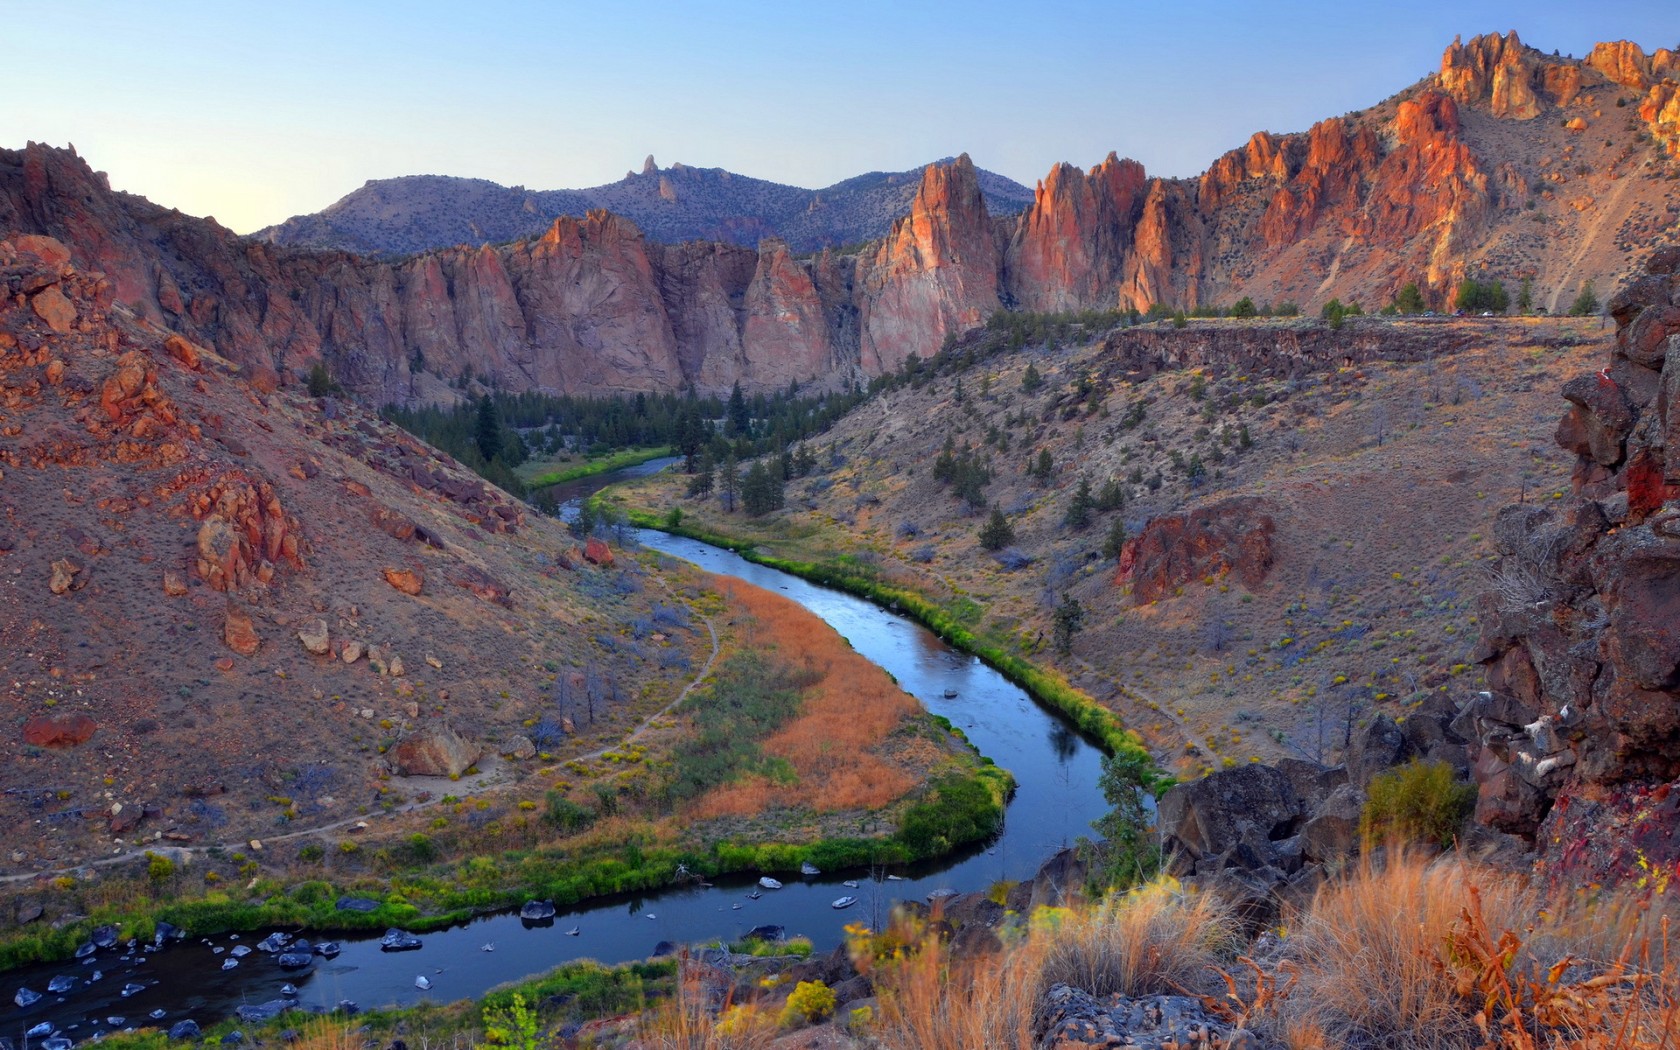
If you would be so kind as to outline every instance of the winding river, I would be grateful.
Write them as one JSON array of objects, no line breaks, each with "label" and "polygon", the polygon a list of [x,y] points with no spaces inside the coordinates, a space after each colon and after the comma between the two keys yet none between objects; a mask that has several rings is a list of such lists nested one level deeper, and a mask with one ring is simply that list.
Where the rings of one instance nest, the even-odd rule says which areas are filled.
[{"label": "winding river", "polygon": [[[62,1038],[78,1042],[141,1023],[165,1027],[188,1018],[207,1026],[246,1006],[274,1001],[290,983],[304,1009],[327,1010],[347,999],[365,1008],[476,997],[495,987],[583,957],[614,964],[646,957],[662,942],[689,943],[736,939],[755,926],[772,924],[811,938],[820,950],[837,943],[846,922],[879,923],[894,899],[919,899],[936,890],[983,891],[996,881],[1030,878],[1050,853],[1085,834],[1104,808],[1097,786],[1102,753],[978,658],[954,650],[913,621],[856,598],[753,563],[698,541],[638,529],[641,544],[715,573],[783,594],[820,616],[932,711],[953,721],[983,753],[1014,774],[1019,785],[998,835],[984,844],[934,862],[889,870],[832,871],[805,878],[794,872],[776,873],[785,886],[752,900],[753,877],[719,878],[715,885],[593,900],[559,913],[552,924],[532,925],[507,912],[422,935],[419,951],[382,952],[376,935],[329,935],[342,945],[342,954],[294,971],[281,970],[275,954],[252,950],[224,969],[241,947],[254,947],[269,931],[190,938],[155,951],[122,943],[81,960],[0,973],[0,1035],[21,1048],[25,1032],[44,1023]],[[654,473],[671,461],[665,459],[558,487],[569,504],[614,481]],[[14,1005],[23,987],[42,996],[28,1008]],[[836,911],[830,903],[845,894],[857,897],[856,906]]]}]

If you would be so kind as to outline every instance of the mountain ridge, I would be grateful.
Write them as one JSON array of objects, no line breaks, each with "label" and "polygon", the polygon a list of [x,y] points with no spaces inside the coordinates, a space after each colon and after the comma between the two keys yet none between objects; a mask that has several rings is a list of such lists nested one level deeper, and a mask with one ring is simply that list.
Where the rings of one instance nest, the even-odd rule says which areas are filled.
[{"label": "mountain ridge", "polygon": [[[651,239],[665,244],[704,239],[754,248],[761,239],[777,236],[802,253],[880,238],[894,218],[907,212],[925,166],[901,172],[870,171],[813,190],[737,174],[722,168],[702,168],[680,163],[660,169],[650,155],[640,172],[627,171],[623,179],[595,187],[536,191],[477,178],[423,174],[371,180],[319,212],[295,216],[251,235],[274,244],[344,250],[367,254],[407,254],[465,244],[496,243],[537,236],[561,216],[584,218],[590,210],[607,209],[632,221]],[[1032,201],[1032,189],[996,173],[976,169],[990,209],[996,214],[1016,213]],[[941,166],[955,160],[948,156],[932,163]]]},{"label": "mountain ridge", "polygon": [[1017,217],[991,215],[979,173],[967,156],[923,171],[908,209],[877,242],[802,257],[777,237],[749,249],[718,240],[660,244],[627,218],[602,210],[557,219],[539,238],[389,259],[268,244],[110,190],[107,182],[72,153],[39,145],[0,154],[0,229],[59,236],[87,267],[110,273],[120,298],[143,315],[240,362],[295,380],[323,361],[341,383],[377,403],[451,400],[477,382],[502,389],[601,394],[691,388],[708,392],[858,382],[928,356],[999,309],[1062,312],[1295,301],[1312,313],[1333,297],[1378,306],[1415,281],[1436,309],[1447,309],[1464,278],[1532,282],[1534,306],[1557,311],[1589,281],[1606,290],[1627,276],[1633,251],[1674,239],[1680,202],[1680,61],[1624,42],[1601,45],[1583,60],[1545,56],[1510,34],[1453,43],[1436,72],[1380,104],[1288,136],[1259,132],[1194,179],[1158,179],[1115,155],[1087,170],[1060,164],[1035,187],[1033,204]]}]

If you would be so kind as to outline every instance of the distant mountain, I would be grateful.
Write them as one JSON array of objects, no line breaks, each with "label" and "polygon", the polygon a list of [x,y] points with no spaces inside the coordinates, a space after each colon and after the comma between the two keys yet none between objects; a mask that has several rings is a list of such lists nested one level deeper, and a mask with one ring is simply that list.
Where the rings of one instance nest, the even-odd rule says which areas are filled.
[{"label": "distant mountain", "polygon": [[[896,173],[870,172],[816,191],[748,177],[718,168],[696,168],[678,163],[662,170],[649,155],[640,173],[629,172],[618,182],[587,189],[540,191],[504,186],[487,180],[428,175],[372,180],[318,214],[296,216],[255,235],[275,244],[347,250],[365,254],[410,253],[464,244],[500,243],[541,234],[561,216],[583,217],[593,209],[606,209],[635,223],[650,239],[668,244],[704,239],[751,247],[768,236],[781,237],[795,253],[854,244],[883,237],[894,220],[908,213],[925,166]],[[1033,190],[998,174],[976,169],[989,211],[994,215],[1019,213],[1033,202]]]}]

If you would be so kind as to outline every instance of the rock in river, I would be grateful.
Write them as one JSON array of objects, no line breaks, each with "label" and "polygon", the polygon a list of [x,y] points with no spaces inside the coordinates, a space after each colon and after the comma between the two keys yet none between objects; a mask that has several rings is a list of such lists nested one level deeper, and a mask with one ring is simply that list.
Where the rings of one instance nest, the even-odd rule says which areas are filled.
[{"label": "rock in river", "polygon": [[422,942],[420,938],[414,935],[392,927],[386,931],[380,942],[381,951],[401,951],[416,950],[422,947]]},{"label": "rock in river", "polygon": [[199,1038],[200,1028],[195,1020],[187,1019],[175,1023],[168,1031],[168,1037],[173,1040],[186,1040]]}]

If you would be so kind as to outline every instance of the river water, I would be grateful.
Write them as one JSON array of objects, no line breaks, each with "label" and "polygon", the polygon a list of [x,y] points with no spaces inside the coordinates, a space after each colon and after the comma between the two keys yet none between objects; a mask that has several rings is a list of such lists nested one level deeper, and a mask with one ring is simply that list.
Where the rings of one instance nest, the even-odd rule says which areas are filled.
[{"label": "river water", "polygon": [[[996,881],[1030,878],[1051,852],[1086,834],[1105,808],[1097,785],[1102,754],[1068,725],[978,659],[955,650],[912,621],[856,598],[753,563],[697,541],[637,529],[642,545],[791,598],[821,617],[933,712],[950,719],[986,755],[1015,775],[1018,787],[999,833],[990,841],[934,863],[888,869],[835,871],[804,878],[797,872],[775,872],[785,887],[751,899],[754,877],[719,878],[714,885],[600,899],[560,912],[552,924],[533,926],[506,912],[421,936],[419,951],[383,953],[376,935],[303,934],[315,940],[335,939],[343,953],[299,971],[281,971],[274,955],[255,950],[223,970],[236,947],[254,946],[268,931],[187,940],[154,952],[118,945],[83,960],[0,973],[0,1034],[21,1048],[23,1033],[43,1022],[74,1042],[140,1023],[164,1026],[189,1017],[206,1026],[244,1006],[274,1000],[290,982],[302,1007],[324,1011],[347,999],[365,1008],[477,997],[491,988],[583,957],[614,964],[648,957],[660,942],[689,943],[736,939],[757,925],[776,925],[812,939],[820,951],[838,942],[848,921],[879,925],[894,899],[921,899],[934,890],[983,891]],[[670,462],[666,459],[566,485],[562,498],[573,503],[612,481],[651,474]],[[26,1009],[13,1005],[21,987],[42,995]],[[73,979],[61,995],[47,992],[54,976]],[[837,911],[830,904],[845,894],[858,898],[856,906]]]}]

